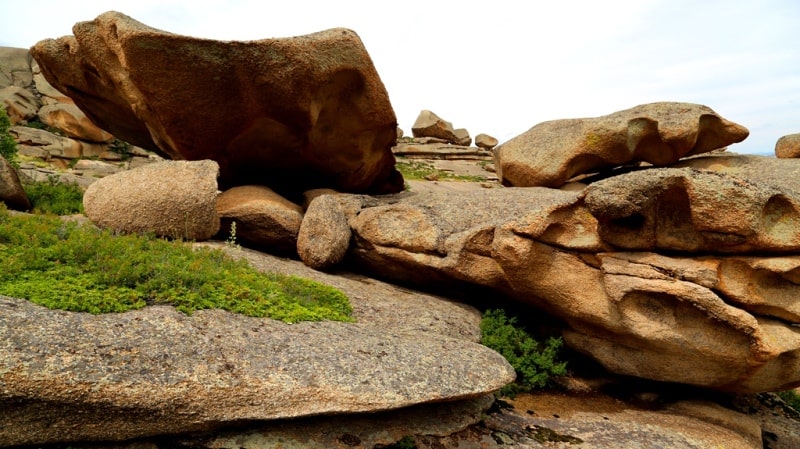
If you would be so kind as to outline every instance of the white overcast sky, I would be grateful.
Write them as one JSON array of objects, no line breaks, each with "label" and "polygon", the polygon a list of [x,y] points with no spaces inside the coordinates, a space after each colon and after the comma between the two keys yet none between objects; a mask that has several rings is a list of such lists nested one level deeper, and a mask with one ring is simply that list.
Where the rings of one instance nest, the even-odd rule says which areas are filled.
[{"label": "white overcast sky", "polygon": [[467,128],[472,136],[485,132],[505,141],[546,120],[603,115],[652,101],[679,101],[706,104],[725,117],[751,129],[750,138],[730,148],[732,152],[771,153],[779,136],[800,132],[800,0],[573,0],[524,1],[516,0],[470,1],[407,0],[398,2],[331,0],[252,1],[154,0],[121,1],[37,0],[34,5],[23,1],[4,2],[0,9],[0,46],[29,47],[41,39],[71,34],[72,25],[110,10],[120,11],[147,25],[175,33],[222,40],[249,40],[300,35],[335,27],[348,27],[359,33],[387,88],[400,125],[407,134],[421,109],[430,109],[459,128]]}]

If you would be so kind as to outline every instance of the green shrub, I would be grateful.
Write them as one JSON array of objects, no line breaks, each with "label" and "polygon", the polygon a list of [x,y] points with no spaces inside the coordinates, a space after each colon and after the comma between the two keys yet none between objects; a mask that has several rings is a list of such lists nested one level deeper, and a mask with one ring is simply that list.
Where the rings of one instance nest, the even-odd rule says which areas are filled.
[{"label": "green shrub", "polygon": [[13,165],[16,165],[16,157],[17,151],[16,142],[9,132],[11,125],[10,120],[4,108],[0,105],[0,155]]},{"label": "green shrub", "polygon": [[220,250],[194,249],[188,244],[156,238],[151,236],[125,235],[116,236],[107,231],[63,221],[57,217],[41,215],[11,215],[0,205],[0,260],[4,261],[0,274],[0,294],[25,299],[52,308],[93,313],[121,312],[140,308],[150,304],[170,304],[187,314],[199,309],[218,308],[251,316],[272,318],[288,322],[329,320],[352,321],[352,311],[347,297],[335,288],[309,280],[291,276],[259,273],[244,261],[235,261]]},{"label": "green shrub", "polygon": [[793,390],[782,391],[776,394],[789,406],[799,412],[800,412],[800,394]]},{"label": "green shrub", "polygon": [[63,215],[83,213],[83,191],[77,184],[60,182],[56,176],[50,176],[47,181],[27,183],[23,186],[26,193],[32,205],[32,211],[36,213]]},{"label": "green shrub", "polygon": [[557,355],[563,341],[559,338],[550,337],[544,342],[537,341],[519,324],[516,317],[508,318],[502,309],[488,310],[484,313],[480,326],[482,333],[482,343],[500,353],[511,365],[517,373],[517,381],[501,390],[501,394],[512,395],[520,391],[526,391],[547,386],[553,376],[562,376],[566,374],[566,362],[557,362]]}]

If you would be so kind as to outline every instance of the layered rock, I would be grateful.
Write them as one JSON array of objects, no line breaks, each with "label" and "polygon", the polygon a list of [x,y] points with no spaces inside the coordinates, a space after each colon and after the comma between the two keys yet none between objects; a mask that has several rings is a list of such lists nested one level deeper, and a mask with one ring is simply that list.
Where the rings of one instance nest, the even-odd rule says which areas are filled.
[{"label": "layered rock", "polygon": [[509,186],[538,186],[559,187],[573,177],[634,162],[644,162],[661,166],[673,163],[684,157],[713,151],[744,140],[749,134],[747,129],[722,117],[706,106],[687,103],[661,102],[647,104],[595,118],[567,119],[543,122],[496,148],[496,163],[502,183]]},{"label": "layered rock", "polygon": [[73,104],[65,103],[55,103],[57,104],[46,105],[38,110],[38,116],[43,123],[64,133],[66,136],[89,142],[97,142],[108,143],[114,140],[114,136],[102,130],[89,120],[81,110]]},{"label": "layered rock", "polygon": [[216,234],[221,226],[216,209],[218,165],[212,161],[165,161],[144,166],[105,177],[91,184],[84,194],[83,202],[86,216],[98,226],[125,233],[153,233],[159,236],[192,240],[205,240]]},{"label": "layered rock", "polygon": [[4,88],[0,89],[0,107],[4,107],[11,123],[15,124],[35,118],[40,105],[35,95],[29,90],[16,86],[9,86]]},{"label": "layered rock", "polygon": [[[0,446],[93,440],[116,441],[153,435],[212,430],[226,424],[324,414],[389,410],[420,403],[475,398],[497,389],[514,378],[513,370],[500,355],[476,343],[444,336],[426,329],[413,332],[372,324],[321,322],[289,325],[266,319],[247,317],[218,310],[199,311],[188,317],[169,306],[155,306],[121,314],[92,315],[44,309],[27,301],[0,297],[0,380],[4,386],[0,394],[5,406],[1,409]],[[441,312],[434,298],[426,299]]]},{"label": "layered rock", "polygon": [[108,12],[89,22],[76,23],[73,36],[39,42],[31,50],[45,77],[55,88],[71,97],[92,121],[119,138],[177,159],[218,161],[224,185],[251,183],[296,189],[323,185],[346,191],[395,192],[403,189],[402,177],[394,169],[394,159],[390,149],[396,138],[396,119],[386,91],[360,39],[352,30],[334,29],[300,37],[243,42],[221,42],[176,35],[150,28],[120,13]]},{"label": "layered rock", "polygon": [[[349,220],[354,236],[350,254],[370,271],[389,278],[439,286],[449,282],[476,284],[491,288],[560,317],[569,326],[564,338],[571,347],[596,359],[613,372],[669,382],[679,382],[727,391],[750,392],[787,389],[800,383],[800,317],[795,299],[798,289],[797,231],[800,227],[793,173],[799,167],[784,163],[783,177],[755,161],[773,164],[777,159],[719,156],[687,160],[684,164],[716,164],[722,170],[738,170],[738,175],[689,168],[651,169],[628,173],[594,183],[580,192],[538,188],[513,188],[444,195],[403,195],[378,205],[366,205]],[[765,178],[788,180],[784,184],[764,182]],[[752,180],[743,174],[752,170]]]}]

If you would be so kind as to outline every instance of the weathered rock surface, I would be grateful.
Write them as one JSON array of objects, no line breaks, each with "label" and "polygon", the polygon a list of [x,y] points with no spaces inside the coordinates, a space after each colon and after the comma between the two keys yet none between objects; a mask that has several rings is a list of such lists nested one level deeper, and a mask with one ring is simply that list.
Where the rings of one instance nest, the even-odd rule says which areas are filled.
[{"label": "weathered rock surface", "polygon": [[86,215],[98,226],[126,233],[153,233],[160,236],[193,240],[206,240],[218,232],[220,224],[216,209],[218,165],[212,161],[167,161],[151,164],[103,178],[91,184],[85,192],[83,202]]},{"label": "weathered rock surface", "polygon": [[[265,186],[252,185],[234,187],[223,192],[218,196],[216,208],[221,221],[221,235],[225,238],[233,237],[250,246],[282,252],[295,251],[298,233],[303,219],[303,211],[300,206],[291,202]],[[235,222],[235,233],[231,224]]]},{"label": "weathered rock surface", "polygon": [[81,110],[73,104],[65,103],[55,103],[57,104],[46,105],[39,109],[38,116],[42,122],[64,133],[66,136],[86,141],[107,143],[113,141],[114,136],[104,131],[91,122]]},{"label": "weathered rock surface", "polygon": [[14,85],[0,89],[0,106],[5,109],[11,124],[16,124],[36,117],[39,106],[39,101],[31,91]]},{"label": "weathered rock surface", "polygon": [[[351,233],[347,215],[339,198],[334,194],[324,194],[313,199],[306,210],[297,238],[297,252],[303,262],[310,267],[321,270],[329,269],[343,260],[349,248]],[[360,210],[360,200],[357,206]]]},{"label": "weathered rock surface", "polygon": [[0,298],[0,379],[3,383],[0,444],[7,445],[89,440],[120,440],[152,435],[207,430],[229,423],[334,413],[388,410],[419,403],[476,397],[499,388],[514,377],[513,370],[501,356],[476,343],[430,334],[408,334],[361,324],[327,322],[287,324],[215,310],[198,311],[190,317],[164,305],[121,314],[92,315],[49,310],[23,300]]},{"label": "weathered rock surface", "polygon": [[261,184],[291,187],[329,186],[345,191],[398,192],[403,188],[402,176],[394,169],[394,158],[390,150],[396,138],[396,119],[386,91],[363,44],[352,30],[334,29],[299,37],[243,42],[223,42],[176,35],[154,29],[116,12],[106,12],[92,21],[75,24],[72,36],[38,42],[31,50],[48,82],[71,97],[92,122],[127,142],[180,159],[212,159],[219,162],[223,184]]},{"label": "weathered rock surface", "polygon": [[23,88],[29,88],[33,81],[33,76],[31,68],[31,56],[27,49],[22,48],[4,47],[0,47],[0,59],[4,63],[0,67],[0,88],[4,88],[8,86],[15,86]]},{"label": "weathered rock surface", "polygon": [[[775,235],[755,226],[759,232],[745,240],[748,214],[726,221],[726,214],[747,213],[745,205],[770,204],[771,195],[794,202],[789,189],[760,185],[755,188],[748,181],[721,174],[685,169],[654,169],[622,175],[593,184],[584,191],[566,191],[542,188],[505,189],[438,195],[399,195],[378,205],[364,207],[350,222],[354,238],[351,254],[367,269],[387,278],[438,286],[457,281],[485,286],[552,313],[569,324],[564,338],[571,347],[596,359],[613,372],[664,381],[686,383],[715,389],[748,393],[784,389],[800,384],[800,331],[796,304],[798,256],[746,257],[741,255],[689,257],[695,250],[707,254],[727,241],[720,225],[740,226],[728,232],[740,238],[737,248],[763,253],[766,248],[777,248]],[[688,248],[684,257],[662,255],[644,251],[652,246],[642,245],[637,253],[614,252],[624,230],[608,229],[604,220],[617,210],[645,210],[652,201],[663,206],[650,209],[683,217],[673,222],[685,227],[684,236],[703,235],[718,243]],[[636,192],[640,185],[666,178],[659,173],[677,173],[684,177],[674,185],[701,199],[672,204],[651,189]],[[691,177],[708,178],[727,189],[698,187]],[[691,206],[703,211],[689,216],[676,206]],[[671,223],[668,216],[654,218],[653,223]],[[792,228],[791,216],[782,218],[787,228]],[[715,225],[705,235],[695,229]],[[631,236],[646,234],[641,230],[631,229]],[[666,233],[677,241],[680,231]],[[657,246],[674,252],[677,247]],[[607,189],[612,182],[619,190]]]},{"label": "weathered rock surface", "polygon": [[0,156],[0,202],[4,202],[9,209],[28,211],[31,207],[31,203],[25,192],[15,169],[6,159]]},{"label": "weathered rock surface", "polygon": [[566,119],[543,122],[496,148],[496,163],[502,183],[509,186],[538,186],[559,187],[575,176],[640,161],[661,166],[673,163],[683,157],[713,151],[744,140],[749,134],[747,129],[723,118],[706,106],[687,103],[661,102],[642,105],[596,118]]},{"label": "weathered rock surface", "polygon": [[[657,250],[690,252],[745,253],[755,252],[782,253],[797,252],[800,248],[800,197],[791,185],[795,180],[754,181],[730,172],[718,172],[688,168],[661,168],[637,171],[617,176],[594,183],[587,190],[585,201],[588,210],[598,219],[600,238],[616,247],[631,250]],[[796,163],[792,169],[800,170],[800,163]]]},{"label": "weathered rock surface", "polygon": [[800,157],[800,133],[783,136],[776,141],[775,154],[778,158],[796,158]]},{"label": "weathered rock surface", "polygon": [[467,130],[462,128],[458,129],[454,129],[452,123],[445,120],[429,110],[422,110],[418,116],[412,128],[412,133],[414,137],[430,137],[442,139],[450,143],[463,146],[469,146],[472,140]]}]

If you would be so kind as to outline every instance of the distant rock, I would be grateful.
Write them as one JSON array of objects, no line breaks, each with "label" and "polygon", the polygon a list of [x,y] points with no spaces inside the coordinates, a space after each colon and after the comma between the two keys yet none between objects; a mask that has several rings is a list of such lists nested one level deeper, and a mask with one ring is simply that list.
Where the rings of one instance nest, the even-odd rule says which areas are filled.
[{"label": "distant rock", "polygon": [[454,129],[452,123],[443,119],[431,111],[427,110],[422,110],[418,116],[412,128],[413,137],[432,137],[442,139],[447,142],[463,146],[469,146],[471,142],[471,138],[467,130],[462,128],[458,129]]},{"label": "distant rock", "polygon": [[83,202],[86,214],[91,221],[101,227],[127,233],[153,233],[159,236],[192,240],[207,240],[218,232],[220,224],[216,209],[218,166],[214,161],[167,161],[148,165],[102,178],[91,184],[85,192]]},{"label": "distant rock", "polygon": [[776,142],[775,153],[778,158],[796,158],[800,157],[800,133],[783,136]]},{"label": "distant rock", "polygon": [[0,381],[4,386],[0,393],[0,400],[13,406],[0,408],[0,445],[5,446],[84,441],[116,441],[156,435],[207,431],[224,425],[322,414],[372,412],[437,401],[475,398],[497,389],[514,378],[514,371],[499,354],[479,344],[428,333],[403,333],[358,323],[304,322],[290,325],[262,318],[253,318],[218,310],[201,310],[188,316],[168,306],[152,306],[126,313],[96,315],[44,309],[27,301],[0,297]]},{"label": "distant rock", "polygon": [[[223,239],[233,237],[238,241],[253,247],[281,252],[294,252],[297,244],[297,236],[303,220],[303,211],[300,206],[291,202],[265,186],[252,185],[234,187],[223,192],[218,196],[216,208],[221,221],[221,235]],[[232,227],[235,222],[235,235]]]},{"label": "distant rock", "polygon": [[22,185],[15,169],[6,159],[0,156],[0,202],[6,203],[7,208],[17,210],[26,211],[31,209],[31,203]]},{"label": "distant rock", "polygon": [[660,166],[672,164],[683,157],[709,152],[743,140],[750,134],[747,129],[723,118],[706,106],[687,103],[662,102],[641,105],[605,116],[590,118],[554,120],[541,123],[497,148],[496,165],[503,185],[523,187],[536,186],[559,187],[575,176],[612,168],[633,162],[645,162]]},{"label": "distant rock", "polygon": [[481,133],[475,137],[475,145],[486,150],[491,150],[498,145],[499,141],[495,138],[489,135]]},{"label": "distant rock", "polygon": [[26,48],[0,47],[0,60],[4,62],[0,67],[0,89],[10,86],[14,86],[22,88],[29,88],[33,82],[33,75],[31,69],[31,56]]},{"label": "distant rock", "polygon": [[343,191],[396,192],[403,189],[402,176],[396,171],[390,149],[396,139],[396,119],[384,86],[361,40],[354,31],[338,28],[298,37],[242,42],[223,42],[177,35],[151,28],[117,12],[106,12],[92,21],[75,24],[72,36],[38,42],[31,51],[46,79],[58,90],[70,96],[92,122],[123,140],[177,159],[197,160],[210,159],[219,162],[223,186],[258,184],[301,192],[309,187],[329,186]]},{"label": "distant rock", "polygon": [[31,91],[17,86],[9,86],[4,88],[0,89],[0,107],[4,107],[12,125],[32,119],[36,116],[40,105],[39,101]]}]

